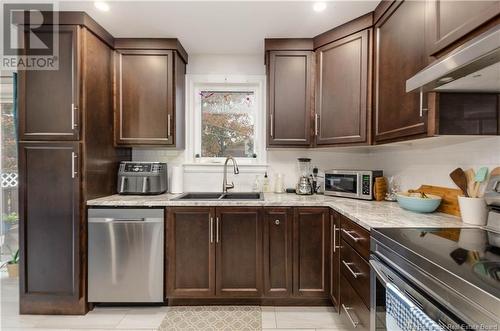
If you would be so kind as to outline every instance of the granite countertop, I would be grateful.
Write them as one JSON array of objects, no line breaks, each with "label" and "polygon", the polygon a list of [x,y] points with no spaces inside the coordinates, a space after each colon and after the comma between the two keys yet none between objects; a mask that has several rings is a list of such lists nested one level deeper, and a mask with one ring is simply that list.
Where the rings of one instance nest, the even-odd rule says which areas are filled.
[{"label": "granite countertop", "polygon": [[171,200],[179,194],[166,194],[150,196],[114,195],[87,201],[87,206],[144,206],[148,207],[161,206],[167,207],[172,206],[265,206],[270,207],[289,206],[330,207],[354,221],[368,230],[379,227],[475,227],[461,222],[459,217],[441,213],[422,214],[404,210],[395,202],[385,202],[367,201],[345,198],[333,197],[321,195],[303,196],[291,194],[264,193],[264,200],[244,201],[191,201]]}]

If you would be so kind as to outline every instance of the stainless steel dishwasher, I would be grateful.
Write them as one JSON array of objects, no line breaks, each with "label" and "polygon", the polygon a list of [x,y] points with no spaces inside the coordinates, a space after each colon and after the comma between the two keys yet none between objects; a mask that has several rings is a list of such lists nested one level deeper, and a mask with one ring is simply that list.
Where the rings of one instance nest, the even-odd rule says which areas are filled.
[{"label": "stainless steel dishwasher", "polygon": [[88,212],[88,301],[95,303],[163,302],[164,264],[164,209],[95,208],[90,208]]}]

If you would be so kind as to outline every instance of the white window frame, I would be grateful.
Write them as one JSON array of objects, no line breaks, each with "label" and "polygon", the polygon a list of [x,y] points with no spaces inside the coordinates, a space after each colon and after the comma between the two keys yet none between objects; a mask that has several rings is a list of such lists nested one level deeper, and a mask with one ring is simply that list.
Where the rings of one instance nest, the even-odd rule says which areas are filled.
[{"label": "white window frame", "polygon": [[254,137],[254,147],[257,158],[249,158],[237,157],[236,159],[239,165],[255,165],[257,166],[266,165],[267,160],[266,156],[265,135],[265,87],[266,79],[265,75],[198,75],[188,74],[186,77],[186,144],[185,163],[189,165],[220,165],[224,163],[225,157],[206,157],[195,158],[196,153],[201,155],[201,98],[200,93],[203,91],[218,91],[245,92],[250,91],[254,93],[255,106],[254,121],[255,128]]}]

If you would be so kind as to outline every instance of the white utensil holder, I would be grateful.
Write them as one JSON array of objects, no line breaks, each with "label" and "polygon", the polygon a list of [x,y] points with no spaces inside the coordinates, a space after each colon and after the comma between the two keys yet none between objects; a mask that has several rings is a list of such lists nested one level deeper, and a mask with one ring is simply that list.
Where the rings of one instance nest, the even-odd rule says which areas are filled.
[{"label": "white utensil holder", "polygon": [[484,198],[474,198],[459,196],[458,200],[462,221],[469,224],[475,225],[482,226],[486,225],[488,210]]}]

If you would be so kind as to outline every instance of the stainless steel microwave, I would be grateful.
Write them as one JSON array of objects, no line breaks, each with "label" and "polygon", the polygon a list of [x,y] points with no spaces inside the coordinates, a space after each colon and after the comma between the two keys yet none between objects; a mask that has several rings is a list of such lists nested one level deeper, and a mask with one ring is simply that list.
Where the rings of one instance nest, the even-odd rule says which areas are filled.
[{"label": "stainless steel microwave", "polygon": [[373,190],[375,178],[383,176],[383,171],[379,170],[330,170],[325,171],[324,190],[325,195],[345,197],[368,200],[373,200]]}]

